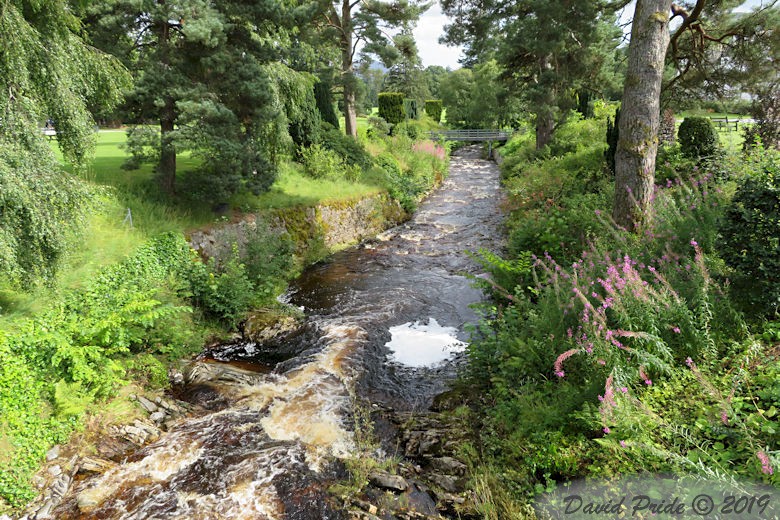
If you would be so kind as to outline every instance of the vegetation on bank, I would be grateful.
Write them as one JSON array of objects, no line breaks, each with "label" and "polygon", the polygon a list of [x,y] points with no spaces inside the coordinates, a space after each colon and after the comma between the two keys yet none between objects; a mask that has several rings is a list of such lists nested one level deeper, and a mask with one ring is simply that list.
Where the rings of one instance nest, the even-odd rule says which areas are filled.
[{"label": "vegetation on bank", "polygon": [[0,494],[6,506],[19,507],[35,495],[29,481],[52,444],[63,442],[126,383],[140,384],[151,390],[167,387],[167,366],[201,349],[206,339],[237,327],[249,309],[277,306],[275,298],[304,264],[322,257],[295,257],[298,246],[290,235],[265,223],[262,214],[275,210],[357,198],[387,191],[409,210],[446,174],[446,150],[405,136],[377,136],[361,144],[333,131],[320,144],[303,151],[297,161],[284,161],[280,176],[268,192],[257,196],[247,193],[237,194],[228,205],[229,219],[250,211],[262,215],[244,243],[225,244],[215,257],[203,262],[190,248],[183,233],[201,226],[219,225],[222,219],[184,198],[172,198],[156,193],[152,168],[122,171],[124,132],[114,131],[99,133],[96,157],[80,176],[63,177],[91,200],[81,211],[78,226],[62,229],[64,246],[47,282],[20,286],[6,278],[0,294],[0,352],[6,360],[0,367],[0,443],[3,447]]},{"label": "vegetation on bank", "polygon": [[492,275],[493,283],[482,282],[492,295],[469,347],[469,364],[463,380],[470,405],[458,411],[474,424],[474,442],[462,448],[474,463],[472,486],[479,492],[481,513],[490,518],[526,518],[525,503],[565,482],[580,478],[604,478],[640,472],[694,474],[721,479],[737,477],[780,486],[780,429],[776,426],[780,400],[780,325],[779,316],[780,156],[776,150],[717,146],[704,150],[698,144],[719,142],[714,129],[696,122],[699,139],[662,147],[653,198],[655,217],[641,235],[619,229],[609,217],[614,183],[604,158],[606,118],[615,108],[598,103],[594,119],[571,118],[543,150],[535,150],[532,134],[518,135],[504,147],[502,171],[511,211],[508,218],[509,250],[506,259],[483,253],[482,262]]}]

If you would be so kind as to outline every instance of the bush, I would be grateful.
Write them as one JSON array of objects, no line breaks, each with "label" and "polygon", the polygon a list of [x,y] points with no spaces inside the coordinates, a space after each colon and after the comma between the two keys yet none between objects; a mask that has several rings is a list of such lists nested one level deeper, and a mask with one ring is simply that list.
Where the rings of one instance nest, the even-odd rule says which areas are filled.
[{"label": "bush", "polygon": [[322,147],[332,151],[339,155],[349,165],[357,165],[364,171],[370,168],[372,164],[372,159],[361,143],[357,140],[341,132],[338,128],[325,124],[320,138]]},{"label": "bush", "polygon": [[703,117],[686,117],[682,123],[678,131],[678,138],[683,155],[692,158],[705,158],[714,156],[718,150],[718,144],[719,140],[717,131],[709,118]]},{"label": "bush", "polygon": [[426,100],[424,106],[426,114],[435,122],[440,123],[443,110],[443,104],[441,100]]},{"label": "bush", "polygon": [[337,129],[339,126],[339,119],[334,108],[334,104],[331,89],[330,82],[321,81],[314,83],[314,92],[317,108],[320,113],[322,121],[331,125]]},{"label": "bush", "polygon": [[404,108],[404,94],[397,92],[381,92],[378,96],[379,116],[386,120],[389,124],[394,125],[400,123],[405,120],[406,116]]},{"label": "bush", "polygon": [[747,309],[763,315],[776,315],[780,307],[780,160],[776,154],[772,154],[767,160],[762,172],[743,181],[726,212],[721,228],[721,232],[723,236],[722,257],[735,272],[733,291],[740,303]]},{"label": "bush", "polygon": [[422,132],[420,127],[414,120],[408,120],[393,127],[392,132],[392,136],[404,136],[409,138],[413,140],[419,140],[422,136]]},{"label": "bush", "polygon": [[390,134],[390,125],[383,118],[376,116],[370,116],[367,121],[368,123],[367,136],[371,139],[377,140],[385,138]]},{"label": "bush", "polygon": [[210,258],[207,264],[194,263],[190,275],[190,280],[194,301],[209,316],[217,319],[231,327],[235,327],[250,308],[253,301],[253,293],[254,287],[246,271],[246,266],[241,262],[237,245],[234,244],[229,257],[222,259],[219,264],[215,258]]},{"label": "bush", "polygon": [[315,179],[322,179],[327,178],[332,179],[336,179],[342,176],[344,167],[344,161],[339,155],[332,151],[324,148],[321,145],[317,144],[301,150],[301,158],[306,175]]},{"label": "bush", "polygon": [[419,118],[419,112],[417,100],[413,99],[404,99],[404,111],[406,115],[407,120],[415,120]]}]

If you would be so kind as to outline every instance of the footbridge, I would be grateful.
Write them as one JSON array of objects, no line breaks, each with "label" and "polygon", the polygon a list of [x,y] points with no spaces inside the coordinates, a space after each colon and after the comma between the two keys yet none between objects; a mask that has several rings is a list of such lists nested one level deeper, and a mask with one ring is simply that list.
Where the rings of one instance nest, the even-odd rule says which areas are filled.
[{"label": "footbridge", "polygon": [[508,141],[514,132],[503,130],[481,129],[463,129],[459,130],[429,131],[429,137],[434,140],[452,141],[483,142],[487,141],[489,144],[489,154],[492,150],[492,144],[494,141],[503,142]]}]

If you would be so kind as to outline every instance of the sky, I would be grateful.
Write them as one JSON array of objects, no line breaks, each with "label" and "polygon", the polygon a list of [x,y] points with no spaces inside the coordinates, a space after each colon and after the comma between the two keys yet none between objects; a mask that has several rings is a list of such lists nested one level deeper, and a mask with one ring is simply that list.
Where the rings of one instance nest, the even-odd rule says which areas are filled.
[{"label": "sky", "polygon": [[460,68],[458,61],[461,51],[461,47],[448,47],[438,43],[438,39],[443,33],[443,27],[449,20],[442,12],[440,6],[437,2],[425,13],[421,16],[416,28],[413,32],[418,46],[418,52],[424,67],[438,65],[455,69]]},{"label": "sky", "polygon": [[[437,1],[426,13],[421,16],[413,35],[417,42],[419,54],[424,67],[432,65],[440,65],[454,70],[460,67],[458,60],[461,54],[462,47],[449,47],[438,43],[438,39],[443,33],[443,28],[449,19],[443,14]],[[741,11],[748,11],[757,6],[761,5],[762,0],[748,0],[736,10]],[[634,7],[632,2],[625,10],[622,18],[629,19],[633,14]]]}]

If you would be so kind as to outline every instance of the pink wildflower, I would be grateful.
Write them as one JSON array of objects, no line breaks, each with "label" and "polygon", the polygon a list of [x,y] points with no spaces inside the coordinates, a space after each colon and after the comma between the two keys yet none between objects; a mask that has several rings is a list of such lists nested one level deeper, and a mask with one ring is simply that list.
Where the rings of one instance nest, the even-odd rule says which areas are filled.
[{"label": "pink wildflower", "polygon": [[609,434],[610,433],[610,429],[609,427],[605,427],[604,426],[603,431],[605,434]]},{"label": "pink wildflower", "polygon": [[554,368],[555,374],[559,377],[563,377],[564,373],[562,365],[565,360],[577,353],[577,349],[571,349],[558,356],[554,364]]},{"label": "pink wildflower", "polygon": [[621,447],[626,448],[626,442],[624,440],[620,440],[619,442]]},{"label": "pink wildflower", "polygon": [[678,327],[676,326],[672,329],[674,333],[679,334],[681,333],[681,329]]},{"label": "pink wildflower", "polygon": [[690,245],[694,247],[698,246],[698,243],[694,240],[693,239],[690,241]]},{"label": "pink wildflower", "polygon": [[762,465],[762,472],[768,475],[772,475],[774,471],[771,465],[771,462],[767,454],[763,451],[758,451],[756,455]]},{"label": "pink wildflower", "polygon": [[694,367],[694,363],[691,357],[687,357],[685,361],[685,362],[688,367],[692,368]]}]

